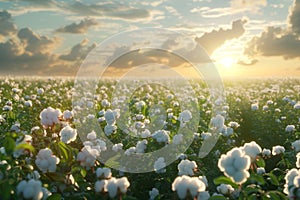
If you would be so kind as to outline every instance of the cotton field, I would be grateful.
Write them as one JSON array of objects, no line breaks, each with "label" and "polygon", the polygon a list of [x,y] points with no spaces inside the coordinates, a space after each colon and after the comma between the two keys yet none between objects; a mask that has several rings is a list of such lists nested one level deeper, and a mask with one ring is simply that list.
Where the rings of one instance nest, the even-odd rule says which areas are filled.
[{"label": "cotton field", "polygon": [[[75,88],[73,79],[32,79],[2,78],[0,82],[0,185],[0,199],[31,199],[35,200],[46,199],[122,199],[126,200],[141,199],[196,199],[200,200],[215,199],[300,199],[300,81],[296,79],[228,81],[224,81],[225,99],[214,99],[205,83],[201,81],[190,81],[188,86],[176,85],[176,92],[164,84],[146,83],[121,83],[110,80],[100,81],[91,93],[88,82],[82,82],[81,88]],[[213,144],[206,155],[198,153],[204,144]]]}]

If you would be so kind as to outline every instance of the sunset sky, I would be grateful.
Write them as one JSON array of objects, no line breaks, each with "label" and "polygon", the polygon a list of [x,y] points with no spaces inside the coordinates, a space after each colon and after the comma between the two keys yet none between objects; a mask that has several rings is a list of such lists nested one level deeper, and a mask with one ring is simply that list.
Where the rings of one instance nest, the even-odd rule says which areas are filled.
[{"label": "sunset sky", "polygon": [[[147,27],[154,27],[167,28],[189,36],[199,43],[206,50],[222,77],[284,77],[291,76],[296,77],[300,76],[300,0],[230,0],[226,1],[216,0],[136,0],[104,1],[80,0],[76,1],[40,0],[15,0],[5,1],[1,0],[0,5],[0,75],[12,75],[21,76],[25,75],[50,76],[74,76],[83,60],[89,52],[105,39],[116,33]],[[114,70],[119,71],[118,66]]]}]

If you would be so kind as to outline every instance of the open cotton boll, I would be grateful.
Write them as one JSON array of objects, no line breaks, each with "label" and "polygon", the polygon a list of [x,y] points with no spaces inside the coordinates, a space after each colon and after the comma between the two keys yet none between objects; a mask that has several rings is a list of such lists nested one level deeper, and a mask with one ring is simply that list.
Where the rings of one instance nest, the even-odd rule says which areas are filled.
[{"label": "open cotton boll", "polygon": [[108,181],[106,180],[100,180],[95,182],[95,186],[94,186],[95,188],[95,192],[99,193],[102,192],[107,192],[106,187]]},{"label": "open cotton boll", "polygon": [[163,157],[160,157],[155,161],[154,166],[154,171],[157,173],[165,173],[166,171],[165,167],[166,167],[165,159]]},{"label": "open cotton boll", "polygon": [[73,115],[73,111],[65,110],[63,113],[63,119],[68,120],[72,118],[73,118],[74,114]]},{"label": "open cotton boll", "polygon": [[297,152],[296,159],[296,167],[299,168],[300,168],[300,151],[298,154]]},{"label": "open cotton boll", "polygon": [[38,180],[37,180],[32,179],[28,181],[24,180],[20,182],[17,186],[17,194],[22,196],[24,199],[28,199],[39,200],[43,198],[42,183]]},{"label": "open cotton boll", "polygon": [[219,114],[216,115],[216,116],[211,119],[211,126],[215,128],[220,131],[224,128],[224,124],[225,120],[223,116]]},{"label": "open cotton boll", "polygon": [[106,179],[111,177],[112,175],[110,168],[105,168],[106,167],[102,168],[97,168],[96,173],[97,178],[102,178],[100,177],[106,178]]},{"label": "open cotton boll", "polygon": [[151,192],[150,190],[149,193],[149,197],[150,195],[149,200],[154,200],[159,194],[159,190],[156,188],[152,188]]},{"label": "open cotton boll", "polygon": [[116,152],[119,151],[121,151],[123,148],[123,144],[121,143],[117,143],[119,144],[115,144],[112,146],[112,150]]},{"label": "open cotton boll", "polygon": [[294,168],[290,170],[289,170],[285,176],[285,183],[283,192],[289,196],[293,196],[293,191],[295,187],[294,184],[294,179],[298,176],[300,175],[300,171]]},{"label": "open cotton boll", "polygon": [[46,128],[53,125],[58,123],[59,121],[59,119],[62,115],[61,111],[59,110],[61,109],[55,109],[51,107],[47,107],[49,108],[43,110],[40,114],[39,116],[41,120],[42,121],[40,121],[42,125]]},{"label": "open cotton boll", "polygon": [[241,184],[245,182],[250,175],[248,171],[247,170],[249,169],[251,162],[251,158],[247,155],[239,148],[236,147],[229,151],[225,154],[221,155],[221,157],[218,162],[218,166],[221,171],[224,172],[225,175],[229,177],[235,182],[239,184]]},{"label": "open cotton boll", "polygon": [[114,133],[115,133],[116,129],[117,131],[117,126],[113,125],[111,125],[107,124],[104,128],[104,133],[108,136]]},{"label": "open cotton boll", "polygon": [[119,179],[112,177],[112,178],[108,180],[106,185],[106,189],[108,192],[110,197],[113,198],[116,196],[118,191],[119,191],[123,194],[125,194],[127,192],[127,188],[131,185],[126,177],[119,178]]},{"label": "open cotton boll", "polygon": [[45,149],[41,149],[38,153],[36,157],[35,163],[40,170],[44,173],[49,172],[55,172],[56,170],[56,165],[60,162],[59,158],[58,158],[54,155],[52,155],[52,151],[50,149],[46,148]]},{"label": "open cotton boll", "polygon": [[283,146],[277,145],[278,146],[273,146],[272,149],[272,155],[278,155],[285,152],[285,148]]},{"label": "open cotton boll", "polygon": [[61,138],[59,139],[63,142],[67,144],[69,144],[71,142],[75,141],[77,136],[77,130],[70,127],[71,126],[67,126],[62,129],[61,130],[59,134]]},{"label": "open cotton boll", "polygon": [[181,134],[177,134],[173,136],[172,143],[178,145],[182,143],[183,141],[183,135]]},{"label": "open cotton boll", "polygon": [[286,132],[291,132],[295,130],[295,126],[293,125],[287,125],[285,129]]},{"label": "open cotton boll", "polygon": [[199,192],[197,199],[198,200],[209,200],[210,196],[209,192],[207,191],[202,191],[204,192]]},{"label": "open cotton boll", "polygon": [[114,124],[116,119],[115,114],[111,109],[109,109],[105,112],[104,117],[105,119],[107,124],[111,125]]},{"label": "open cotton boll", "polygon": [[265,168],[261,167],[258,167],[256,170],[257,174],[265,174],[266,172],[265,173]]},{"label": "open cotton boll", "polygon": [[252,162],[255,161],[256,158],[262,151],[261,147],[254,141],[253,141],[249,143],[245,143],[243,147],[242,148],[242,149],[245,153],[246,155],[250,156]]},{"label": "open cotton boll", "polygon": [[178,165],[178,170],[179,170],[178,174],[179,176],[182,175],[187,175],[192,176],[194,175],[194,171],[197,167],[197,165],[195,161],[191,161],[186,159],[187,160],[181,160],[181,161]]},{"label": "open cotton boll", "polygon": [[157,130],[159,131],[155,131],[152,135],[152,139],[153,137],[157,142],[162,143],[169,143],[170,141],[169,131],[163,130]]},{"label": "open cotton boll", "polygon": [[136,153],[136,147],[131,147],[127,149],[124,153],[124,154],[128,156],[132,155]]},{"label": "open cotton boll", "polygon": [[24,102],[24,105],[27,107],[32,107],[32,101],[30,100],[28,100]]},{"label": "open cotton boll", "polygon": [[87,134],[87,139],[90,140],[95,140],[97,137],[96,133],[93,129],[93,131]]},{"label": "open cotton boll", "polygon": [[217,191],[220,193],[225,195],[230,194],[234,191],[234,189],[231,185],[227,184],[221,184],[221,185],[217,187]]},{"label": "open cotton boll", "polygon": [[181,199],[182,199],[186,198],[188,191],[193,198],[197,196],[199,192],[201,192],[205,191],[206,187],[205,185],[199,178],[195,177],[191,177],[184,175],[176,178],[172,184],[172,190],[177,192],[178,197]]},{"label": "open cotton boll", "polygon": [[300,150],[300,140],[295,140],[297,141],[292,142],[292,146],[296,152],[299,152]]},{"label": "open cotton boll", "polygon": [[144,152],[147,147],[148,141],[146,140],[141,140],[143,141],[138,141],[136,147],[136,153],[144,153]]},{"label": "open cotton boll", "polygon": [[270,156],[271,154],[271,150],[269,149],[264,148],[262,151],[262,156]]},{"label": "open cotton boll", "polygon": [[87,168],[85,169],[89,169],[94,166],[96,159],[100,156],[100,152],[96,149],[95,149],[90,146],[84,146],[80,152],[78,153],[77,157],[77,161],[79,161],[81,165],[82,166]]},{"label": "open cotton boll", "polygon": [[258,110],[259,108],[259,107],[258,103],[253,103],[255,104],[251,104],[251,110],[254,111]]},{"label": "open cotton boll", "polygon": [[189,110],[185,110],[183,111],[179,114],[178,120],[182,123],[180,124],[184,124],[188,122],[192,119],[192,114]]}]

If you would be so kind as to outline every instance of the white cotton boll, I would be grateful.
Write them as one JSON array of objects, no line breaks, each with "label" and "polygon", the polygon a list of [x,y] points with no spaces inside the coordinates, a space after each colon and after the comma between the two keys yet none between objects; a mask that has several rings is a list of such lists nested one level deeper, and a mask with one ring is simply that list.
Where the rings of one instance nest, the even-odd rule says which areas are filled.
[{"label": "white cotton boll", "polygon": [[197,165],[195,161],[183,160],[178,164],[178,170],[179,170],[178,174],[179,176],[182,175],[187,175],[192,176],[194,175],[194,171],[197,167]]},{"label": "white cotton boll", "polygon": [[109,109],[105,112],[104,116],[105,120],[106,120],[107,124],[111,125],[115,123],[116,117],[114,112],[110,109]]},{"label": "white cotton boll", "polygon": [[67,144],[69,144],[71,142],[75,141],[77,136],[77,130],[70,127],[71,126],[67,126],[62,129],[61,130],[59,134],[61,138],[59,139],[63,142]]},{"label": "white cotton boll", "polygon": [[30,100],[28,100],[24,102],[24,106],[28,107],[32,107],[32,101]]},{"label": "white cotton boll", "polygon": [[182,143],[183,141],[183,135],[181,134],[177,134],[173,136],[173,138],[172,143],[178,145]]},{"label": "white cotton boll", "polygon": [[97,146],[100,150],[101,151],[106,151],[107,150],[106,143],[106,142],[100,139],[96,139],[95,141],[94,139],[95,146]]},{"label": "white cotton boll", "polygon": [[135,105],[139,112],[140,110],[141,112],[141,110],[145,105],[146,107],[146,103],[143,101],[138,101],[140,102],[136,102]]},{"label": "white cotton boll", "polygon": [[55,172],[56,170],[56,166],[59,162],[61,160],[54,155],[52,155],[52,151],[50,149],[46,148],[45,149],[41,149],[38,153],[36,157],[35,163],[40,170],[44,173],[49,172]]},{"label": "white cotton boll", "polygon": [[258,110],[259,108],[259,107],[258,103],[254,103],[256,104],[251,104],[251,110],[254,111]]},{"label": "white cotton boll", "polygon": [[95,182],[95,186],[94,186],[95,188],[95,192],[99,193],[102,192],[107,192],[106,187],[108,181],[106,180],[100,180]]},{"label": "white cotton boll", "polygon": [[298,110],[299,108],[300,110],[300,102],[298,102],[294,105],[294,109]]},{"label": "white cotton boll", "polygon": [[286,175],[285,178],[286,183],[285,181],[285,183],[283,192],[288,195],[292,195],[293,193],[292,191],[294,187],[291,187],[294,185],[294,181],[295,177],[299,176],[300,174],[299,170],[298,170],[294,168],[290,170],[289,170]]},{"label": "white cotton boll", "polygon": [[181,123],[185,123],[189,122],[192,118],[192,114],[189,110],[186,110],[182,111],[179,115],[178,119]]},{"label": "white cotton boll", "polygon": [[17,186],[17,193],[18,195],[22,194],[23,198],[28,199],[39,200],[43,198],[42,184],[41,183],[39,180],[30,179],[29,181],[24,181],[26,180],[21,181]]},{"label": "white cotton boll", "polygon": [[172,184],[172,190],[177,192],[179,198],[182,199],[186,198],[187,192],[189,191],[193,198],[197,196],[199,192],[201,192],[205,191],[206,187],[205,185],[199,178],[195,177],[189,177],[184,175],[176,178]]},{"label": "white cotton boll", "polygon": [[101,105],[104,107],[109,107],[110,106],[110,102],[106,99],[105,99],[101,101]]},{"label": "white cotton boll", "polygon": [[160,157],[155,161],[154,166],[154,171],[157,173],[165,173],[166,171],[165,167],[166,167],[165,159],[163,157]]},{"label": "white cotton boll", "polygon": [[262,151],[262,156],[270,156],[271,154],[271,150],[269,149],[264,148]]},{"label": "white cotton boll", "polygon": [[96,173],[97,178],[101,178],[102,177],[106,179],[111,177],[112,175],[110,168],[107,168],[103,167],[105,168],[97,168]]},{"label": "white cotton boll", "polygon": [[218,162],[218,166],[221,171],[224,172],[225,175],[229,177],[235,182],[239,184],[240,184],[246,181],[249,176],[249,172],[247,170],[249,169],[251,162],[251,158],[247,155],[239,148],[233,148],[233,149],[229,151],[225,154],[221,155],[221,157]]},{"label": "white cotton boll", "polygon": [[261,167],[259,167],[256,169],[256,173],[259,174],[265,174],[266,172],[265,173],[265,168]]},{"label": "white cotton boll", "polygon": [[204,192],[199,192],[197,199],[198,200],[209,200],[210,196],[209,192],[207,191],[202,191]]},{"label": "white cotton boll", "polygon": [[61,111],[59,109],[55,109],[51,107],[47,107],[49,108],[43,110],[40,114],[39,116],[41,120],[42,121],[40,121],[42,125],[46,128],[53,125],[58,123],[59,121],[59,117],[63,116],[62,115]]},{"label": "white cotton boll", "polygon": [[141,133],[141,137],[143,138],[147,138],[151,136],[151,132],[147,129],[143,130]]},{"label": "white cotton boll", "polygon": [[157,130],[159,131],[155,131],[152,135],[152,139],[153,137],[157,142],[162,143],[168,143],[170,142],[169,131],[163,130]]},{"label": "white cotton boll", "polygon": [[127,192],[127,188],[131,185],[126,177],[119,178],[121,179],[117,179],[113,177],[112,178],[108,180],[106,185],[106,189],[108,192],[110,197],[113,198],[117,195],[118,188],[120,192],[124,194],[125,193]]},{"label": "white cotton boll", "polygon": [[125,154],[125,155],[129,156],[135,154],[136,152],[136,147],[131,147],[124,152]]},{"label": "white cotton boll", "polygon": [[65,120],[69,120],[69,119],[73,118],[74,114],[73,115],[73,111],[65,110],[63,113],[63,117]]},{"label": "white cotton boll", "polygon": [[118,187],[121,192],[121,193],[125,194],[126,193],[128,188],[130,185],[129,181],[128,181],[127,177],[123,177],[118,179],[117,178],[117,183]]},{"label": "white cotton boll", "polygon": [[270,108],[266,105],[263,106],[263,111],[266,111]]},{"label": "white cotton boll", "polygon": [[208,181],[206,177],[207,176],[199,176],[198,178],[204,183],[207,188],[208,186]]},{"label": "white cotton boll", "polygon": [[121,143],[117,143],[119,144],[115,144],[112,146],[112,150],[116,152],[119,151],[121,151],[123,148],[123,144]]},{"label": "white cotton boll", "polygon": [[147,148],[147,144],[148,144],[147,140],[141,140],[143,141],[138,141],[136,147],[136,153],[144,153],[145,149]]},{"label": "white cotton boll", "polygon": [[96,149],[91,148],[91,146],[85,146],[80,150],[82,151],[78,153],[77,157],[77,161],[79,161],[81,165],[82,166],[87,168],[85,169],[89,169],[94,166],[96,159],[96,158],[100,156],[100,152]]},{"label": "white cotton boll", "polygon": [[278,145],[273,147],[272,148],[272,155],[278,155],[285,152],[285,148],[282,146]]},{"label": "white cotton boll", "polygon": [[296,158],[297,158],[296,163],[296,167],[299,168],[300,168],[300,153],[297,153]]},{"label": "white cotton boll", "polygon": [[293,142],[292,145],[295,151],[298,152],[300,151],[300,140],[297,140]]},{"label": "white cotton boll", "polygon": [[225,120],[223,116],[219,114],[217,115],[211,119],[211,123],[212,127],[213,127],[220,131],[224,128],[224,124]]},{"label": "white cotton boll", "polygon": [[262,151],[261,147],[254,141],[253,141],[249,143],[245,143],[243,147],[242,148],[242,149],[245,153],[246,155],[250,156],[252,162],[255,161],[256,158]]},{"label": "white cotton boll", "polygon": [[43,197],[42,200],[47,200],[49,196],[53,195],[52,194],[49,190],[43,187],[42,188]]},{"label": "white cotton boll", "polygon": [[286,132],[291,132],[295,131],[295,126],[293,125],[287,125],[285,129]]},{"label": "white cotton boll", "polygon": [[108,136],[114,133],[116,133],[114,132],[118,129],[117,128],[115,125],[111,125],[107,124],[104,128],[104,133]]},{"label": "white cotton boll", "polygon": [[156,188],[152,188],[151,192],[150,190],[149,192],[149,196],[150,196],[149,200],[154,200],[159,194],[159,190]]},{"label": "white cotton boll", "polygon": [[221,185],[217,187],[217,191],[222,194],[226,195],[231,194],[234,190],[234,189],[231,185],[227,184],[221,184]]},{"label": "white cotton boll", "polygon": [[293,183],[296,188],[298,188],[300,185],[300,175],[296,175],[298,176],[294,177]]},{"label": "white cotton boll", "polygon": [[38,88],[37,91],[38,94],[40,95],[44,93],[44,89],[42,88]]},{"label": "white cotton boll", "polygon": [[87,134],[87,139],[90,140],[95,140],[97,137],[96,133],[93,129],[93,131]]},{"label": "white cotton boll", "polygon": [[237,128],[241,125],[237,122],[231,121],[228,123],[228,127],[229,126],[232,128]]}]

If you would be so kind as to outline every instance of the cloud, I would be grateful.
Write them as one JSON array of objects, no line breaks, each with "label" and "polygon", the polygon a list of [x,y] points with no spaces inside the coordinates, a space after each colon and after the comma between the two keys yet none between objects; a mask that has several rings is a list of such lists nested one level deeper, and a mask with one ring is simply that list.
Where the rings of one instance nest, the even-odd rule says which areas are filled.
[{"label": "cloud", "polygon": [[95,26],[97,26],[99,23],[95,20],[87,18],[82,20],[78,23],[73,23],[57,29],[56,32],[67,33],[72,33],[77,34],[86,33],[90,27]]},{"label": "cloud", "polygon": [[245,11],[245,10],[249,11],[256,12],[262,7],[266,6],[267,4],[267,0],[250,0],[252,1],[246,0],[231,0],[230,5],[231,3],[231,8],[241,11]]},{"label": "cloud", "polygon": [[290,12],[288,18],[288,28],[284,28],[272,26],[267,27],[262,33],[258,36],[253,37],[247,44],[244,50],[244,54],[250,58],[248,59],[253,59],[257,56],[281,56],[286,59],[300,58],[300,27],[299,29],[300,23],[300,0],[294,0],[294,2],[290,9]]},{"label": "cloud", "polygon": [[61,55],[59,58],[63,60],[70,61],[82,61],[92,49],[96,47],[96,43],[95,45],[94,43],[89,46],[88,45],[88,41],[86,38],[79,43],[73,46],[68,54]]},{"label": "cloud", "polygon": [[221,46],[225,41],[237,38],[243,35],[245,31],[244,26],[244,24],[248,21],[244,19],[240,19],[232,22],[232,27],[229,29],[224,29],[222,28],[218,30],[214,30],[210,32],[204,34],[200,37],[195,38],[195,39],[199,44],[203,46],[206,51],[210,54],[217,48]]},{"label": "cloud", "polygon": [[15,24],[13,22],[11,14],[5,10],[1,11],[0,12],[0,38],[11,35],[15,34],[17,32],[17,28]]}]

